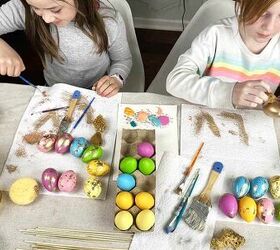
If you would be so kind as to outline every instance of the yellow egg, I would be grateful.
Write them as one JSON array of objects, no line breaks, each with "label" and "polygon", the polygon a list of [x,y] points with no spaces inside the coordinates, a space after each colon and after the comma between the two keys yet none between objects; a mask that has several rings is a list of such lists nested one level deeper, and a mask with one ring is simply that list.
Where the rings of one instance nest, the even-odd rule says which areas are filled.
[{"label": "yellow egg", "polygon": [[143,210],[137,215],[136,220],[136,222],[137,228],[143,231],[147,231],[151,229],[153,226],[155,222],[155,217],[154,213],[150,210]]},{"label": "yellow egg", "polygon": [[132,226],[133,222],[133,217],[131,213],[127,211],[121,211],[116,214],[115,219],[114,221],[117,228],[121,230],[127,230]]},{"label": "yellow egg", "polygon": [[129,192],[125,191],[121,191],[121,193],[120,191],[116,197],[116,205],[121,209],[126,210],[133,206],[134,202],[134,198],[132,194]]},{"label": "yellow egg", "polygon": [[99,160],[94,160],[90,161],[87,167],[87,171],[90,175],[97,176],[103,176],[109,173],[110,171],[110,166],[107,164]]},{"label": "yellow egg", "polygon": [[142,209],[141,210],[145,209],[149,209],[153,207],[155,203],[154,198],[150,193],[146,192],[141,192],[137,194],[135,198],[135,202],[138,208]]},{"label": "yellow egg", "polygon": [[257,212],[257,206],[255,200],[248,196],[245,196],[239,200],[239,213],[242,218],[247,222],[250,222],[254,220],[256,216]]},{"label": "yellow egg", "polygon": [[92,198],[96,198],[99,197],[102,191],[102,188],[101,183],[97,178],[91,177],[87,179],[84,184],[84,191],[88,197]]},{"label": "yellow egg", "polygon": [[39,185],[36,180],[35,180],[31,178],[20,178],[13,183],[10,188],[9,193],[10,198],[15,204],[20,205],[27,205],[31,203],[38,197],[39,191]]}]

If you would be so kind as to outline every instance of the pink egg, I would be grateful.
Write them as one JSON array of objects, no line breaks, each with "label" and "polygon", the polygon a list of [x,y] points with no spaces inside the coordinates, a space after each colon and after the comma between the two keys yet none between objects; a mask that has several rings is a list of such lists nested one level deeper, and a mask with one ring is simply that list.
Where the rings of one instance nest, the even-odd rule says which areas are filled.
[{"label": "pink egg", "polygon": [[137,145],[137,152],[139,156],[140,154],[140,156],[149,158],[154,155],[154,147],[151,143],[147,142],[144,142]]},{"label": "pink egg", "polygon": [[257,205],[257,217],[264,223],[269,223],[273,221],[274,213],[274,207],[273,203],[270,199],[266,198],[261,198],[263,199],[258,200]]},{"label": "pink egg", "polygon": [[60,191],[68,192],[72,192],[75,188],[77,183],[77,177],[76,173],[72,170],[65,171],[67,172],[62,173],[58,181],[58,187]]},{"label": "pink egg", "polygon": [[161,125],[168,125],[170,121],[169,117],[167,116],[159,116],[158,118],[160,121]]},{"label": "pink egg", "polygon": [[222,212],[227,216],[231,218],[234,218],[236,215],[238,211],[238,204],[236,199],[234,195],[229,193],[226,193],[220,197],[219,202],[219,207]]},{"label": "pink egg", "polygon": [[56,141],[55,146],[55,151],[58,153],[64,154],[64,153],[68,152],[72,141],[73,141],[74,138],[70,135],[72,134],[67,133],[63,133],[61,136],[60,135]]},{"label": "pink egg", "polygon": [[59,176],[59,174],[55,169],[51,168],[46,168],[42,174],[41,181],[42,179],[42,184],[48,191],[52,192],[56,190],[57,188]]},{"label": "pink egg", "polygon": [[38,143],[37,148],[42,152],[48,152],[53,150],[55,146],[55,144],[57,137],[55,134],[47,134],[49,135],[44,135],[40,140]]}]

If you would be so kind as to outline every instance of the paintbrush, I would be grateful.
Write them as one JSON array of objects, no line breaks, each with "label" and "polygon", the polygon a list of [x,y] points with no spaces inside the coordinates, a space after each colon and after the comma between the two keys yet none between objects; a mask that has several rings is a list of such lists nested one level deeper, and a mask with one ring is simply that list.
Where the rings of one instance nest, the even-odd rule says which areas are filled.
[{"label": "paintbrush", "polygon": [[19,78],[27,84],[40,91],[43,96],[46,97],[47,96],[45,91],[43,91],[35,85],[33,84],[28,80],[22,76],[20,74]]},{"label": "paintbrush", "polygon": [[186,183],[186,181],[197,159],[202,148],[204,144],[204,142],[202,142],[199,147],[195,153],[191,162],[188,166],[183,174],[184,175],[178,186],[175,191],[175,193],[179,194],[180,195],[181,195]]},{"label": "paintbrush", "polygon": [[63,106],[65,107],[60,107],[48,109],[47,110],[37,111],[30,114],[31,115],[44,113],[48,112],[55,111],[63,109],[66,109],[70,107],[68,106]]},{"label": "paintbrush", "polygon": [[223,168],[223,164],[220,162],[215,162],[211,170],[209,178],[206,186],[203,190],[198,196],[194,197],[186,214],[185,221],[192,229],[196,230],[203,231],[206,221],[208,215],[211,207],[211,198],[210,196],[212,188]]}]

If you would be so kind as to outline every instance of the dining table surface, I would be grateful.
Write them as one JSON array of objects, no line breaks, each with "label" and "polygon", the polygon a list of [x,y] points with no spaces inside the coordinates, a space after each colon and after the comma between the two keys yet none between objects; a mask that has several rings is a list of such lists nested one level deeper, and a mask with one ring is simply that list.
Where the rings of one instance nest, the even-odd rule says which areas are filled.
[{"label": "dining table surface", "polygon": [[[23,249],[30,249],[24,241],[34,239],[34,237],[24,234],[20,230],[39,227],[70,228],[88,230],[94,230],[102,232],[115,232],[113,227],[116,190],[115,182],[111,180],[109,184],[106,201],[89,199],[65,197],[61,196],[59,198],[54,195],[45,195],[29,206],[16,206],[10,200],[7,192],[3,192],[2,202],[0,204],[0,250]],[[6,83],[0,83],[0,167],[0,172],[4,165],[6,160],[16,132],[22,116],[28,104],[34,93],[34,88],[25,85]],[[129,93],[123,92],[121,103],[138,104],[171,104],[179,105],[187,102],[178,98],[151,93]],[[118,244],[109,245],[104,242],[100,245],[100,249],[128,249],[130,242]],[[278,119],[274,119],[274,122],[278,145],[280,140],[280,123]],[[178,113],[178,120],[180,116]]]}]

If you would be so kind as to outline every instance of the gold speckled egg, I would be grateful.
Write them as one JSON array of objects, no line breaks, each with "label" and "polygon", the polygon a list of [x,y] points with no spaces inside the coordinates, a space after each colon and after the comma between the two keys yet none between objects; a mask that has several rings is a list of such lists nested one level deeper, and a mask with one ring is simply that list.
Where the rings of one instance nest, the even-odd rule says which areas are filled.
[{"label": "gold speckled egg", "polygon": [[10,199],[16,204],[19,205],[27,205],[31,203],[38,197],[39,189],[39,185],[35,179],[30,178],[26,177],[27,178],[21,178],[15,181],[11,186],[9,192]]},{"label": "gold speckled egg", "polygon": [[280,198],[280,176],[274,176],[269,179],[270,188],[269,186],[269,188],[270,192],[274,199],[276,199]]},{"label": "gold speckled egg", "polygon": [[102,187],[101,183],[97,178],[91,177],[87,179],[84,184],[84,191],[88,197],[92,198],[96,198],[99,197],[102,191]]},{"label": "gold speckled egg", "polygon": [[91,160],[87,166],[87,171],[90,175],[97,176],[103,176],[109,173],[110,171],[110,166],[107,164],[99,160]]},{"label": "gold speckled egg", "polygon": [[132,226],[133,222],[133,217],[131,213],[127,211],[121,211],[117,213],[114,220],[115,224],[116,227],[121,230],[127,230]]}]

